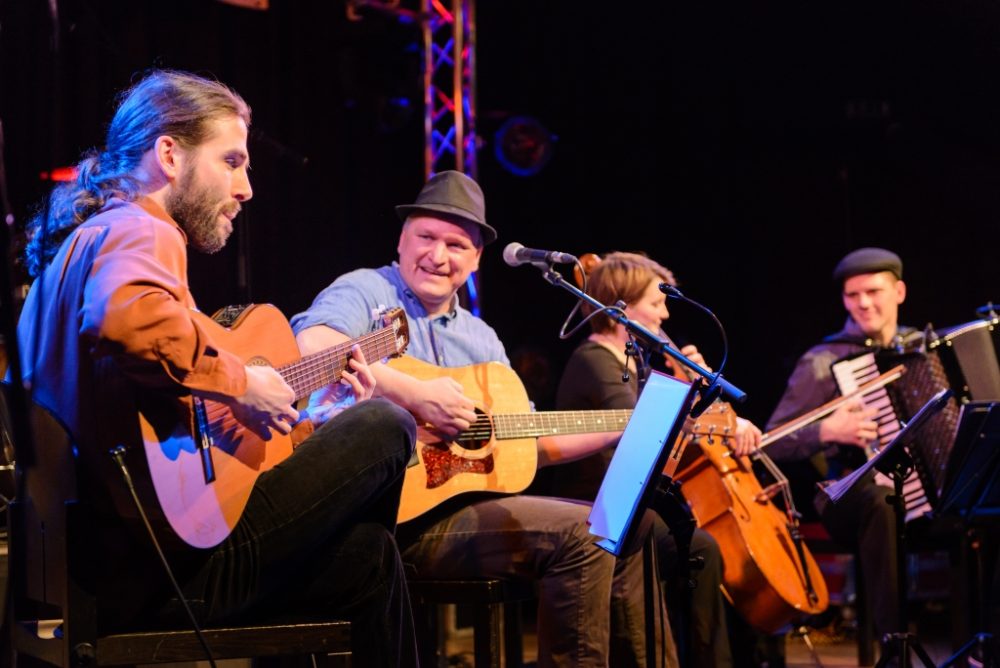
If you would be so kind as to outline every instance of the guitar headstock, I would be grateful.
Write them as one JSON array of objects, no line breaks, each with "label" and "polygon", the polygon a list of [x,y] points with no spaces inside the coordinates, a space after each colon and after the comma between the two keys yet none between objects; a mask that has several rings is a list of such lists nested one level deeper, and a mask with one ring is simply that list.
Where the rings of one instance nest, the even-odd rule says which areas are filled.
[{"label": "guitar headstock", "polygon": [[393,356],[403,355],[409,343],[409,338],[408,321],[404,310],[400,307],[396,307],[387,311],[381,315],[381,322],[382,328],[392,328],[394,335],[394,345]]}]

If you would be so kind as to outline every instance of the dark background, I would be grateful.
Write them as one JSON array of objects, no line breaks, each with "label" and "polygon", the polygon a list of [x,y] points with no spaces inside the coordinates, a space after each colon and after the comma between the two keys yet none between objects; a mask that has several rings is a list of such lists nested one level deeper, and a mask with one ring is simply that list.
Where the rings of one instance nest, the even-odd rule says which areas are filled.
[{"label": "dark background", "polygon": [[[576,253],[642,249],[674,270],[687,294],[712,308],[727,328],[731,346],[727,377],[751,394],[742,413],[763,423],[777,400],[794,360],[808,345],[842,325],[843,312],[829,272],[844,252],[863,245],[883,245],[901,253],[910,293],[901,318],[909,324],[947,326],[974,320],[974,308],[1000,298],[1000,153],[1000,5],[990,0],[792,2],[603,3],[480,0],[477,6],[480,176],[499,241],[485,251],[481,274],[483,312],[512,352],[534,349],[546,356],[556,377],[573,344],[557,340],[557,330],[572,302],[569,295],[544,283],[535,269],[504,266],[499,253],[508,241]],[[10,196],[20,227],[46,190],[38,172],[76,162],[81,151],[100,144],[118,92],[150,66],[181,68],[215,76],[240,91],[255,110],[251,149],[255,195],[221,256],[193,258],[191,281],[203,310],[245,301],[272,302],[291,316],[339,273],[361,266],[377,266],[394,258],[399,225],[391,206],[413,200],[422,182],[422,122],[418,28],[377,14],[349,23],[342,2],[276,0],[262,13],[204,0],[54,0],[59,26],[55,29],[49,0],[0,0],[0,104]],[[493,134],[511,114],[531,114],[558,137],[552,160],[537,177],[517,177],[505,171],[493,157]],[[673,305],[668,331],[680,342],[694,342],[718,365],[720,340],[705,317],[685,305]],[[238,249],[246,248],[249,272],[241,273]]]}]

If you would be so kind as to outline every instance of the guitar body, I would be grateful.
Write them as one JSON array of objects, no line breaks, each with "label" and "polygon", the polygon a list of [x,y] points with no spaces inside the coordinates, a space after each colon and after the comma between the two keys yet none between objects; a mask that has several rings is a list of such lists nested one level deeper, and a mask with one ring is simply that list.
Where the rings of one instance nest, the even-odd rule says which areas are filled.
[{"label": "guitar body", "polygon": [[[498,440],[493,433],[484,434],[483,440],[445,441],[427,429],[418,427],[417,463],[408,468],[405,475],[398,517],[399,523],[411,520],[446,500],[464,492],[486,491],[504,493],[515,493],[524,490],[534,478],[537,467],[537,452],[536,437]],[[438,367],[404,355],[388,363],[391,367],[422,380],[450,377],[462,386],[464,394],[476,402],[477,409],[488,415],[511,413],[523,415],[530,412],[530,404],[525,388],[516,373],[504,364],[494,362],[454,368]]]},{"label": "guitar body", "polygon": [[[273,431],[270,441],[263,441],[237,421],[226,405],[208,400],[203,401],[211,439],[210,458],[215,471],[215,481],[207,481],[202,455],[194,435],[193,399],[188,395],[173,402],[150,396],[139,398],[139,426],[150,477],[162,514],[175,534],[193,547],[209,548],[224,540],[240,518],[257,477],[289,456],[293,449],[293,439],[302,440],[296,433],[285,435]],[[202,314],[195,312],[194,317],[220,347],[241,357],[246,365],[282,366],[299,359],[299,350],[291,329],[281,312],[269,305],[255,305],[247,308],[228,329]]]},{"label": "guitar body", "polygon": [[[187,393],[176,394],[139,388],[111,368],[101,375],[102,396],[107,406],[102,407],[103,434],[98,440],[108,448],[127,443],[125,457],[141,501],[162,541],[172,546],[181,542],[197,548],[210,548],[225,540],[241,517],[258,476],[288,458],[295,447],[313,432],[313,423],[304,419],[287,435],[271,430],[269,439],[263,440],[237,420],[227,405]],[[218,347],[238,356],[245,366],[269,366],[275,369],[293,391],[296,400],[308,397],[313,391],[339,381],[349,364],[353,348],[358,345],[367,360],[390,358],[401,354],[409,342],[406,315],[399,307],[382,314],[379,327],[371,333],[301,357],[293,332],[281,312],[269,304],[244,307],[228,307],[216,314],[228,327],[195,311],[190,316],[209,334]],[[117,512],[130,521],[136,518],[134,505],[121,490],[111,492]],[[119,419],[123,410],[138,416],[132,422]],[[132,447],[138,440],[143,447]]]}]

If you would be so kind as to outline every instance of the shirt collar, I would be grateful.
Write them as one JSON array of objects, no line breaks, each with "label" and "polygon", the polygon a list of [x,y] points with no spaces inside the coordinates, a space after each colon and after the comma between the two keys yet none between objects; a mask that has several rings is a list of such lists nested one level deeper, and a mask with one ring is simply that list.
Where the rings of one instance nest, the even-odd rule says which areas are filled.
[{"label": "shirt collar", "polygon": [[186,243],[187,241],[187,235],[184,229],[154,200],[147,196],[141,196],[133,201],[129,201],[116,197],[110,197],[105,206],[102,210],[116,209],[125,206],[137,206],[150,215],[174,227],[179,232]]},{"label": "shirt collar", "polygon": [[[858,339],[863,341],[866,347],[883,348],[901,348],[903,345],[903,336],[904,332],[897,326],[897,330],[886,347],[865,334],[857,323],[848,315],[843,331],[849,337]],[[908,332],[913,330],[907,327]]]}]

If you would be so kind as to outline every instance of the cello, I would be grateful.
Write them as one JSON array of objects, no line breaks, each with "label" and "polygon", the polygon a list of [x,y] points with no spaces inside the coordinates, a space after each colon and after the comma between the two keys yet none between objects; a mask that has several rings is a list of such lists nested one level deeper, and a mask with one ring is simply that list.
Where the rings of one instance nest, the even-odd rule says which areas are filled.
[{"label": "cello", "polygon": [[[682,484],[683,493],[698,525],[717,541],[723,558],[723,593],[741,616],[752,626],[765,633],[774,633],[799,616],[817,614],[825,611],[829,601],[827,587],[821,571],[802,540],[787,480],[773,462],[758,450],[754,457],[764,465],[776,481],[765,489],[758,480],[750,457],[735,457],[730,446],[736,432],[737,412],[727,403],[716,399],[681,435],[675,450],[683,450],[683,457],[672,476]],[[588,274],[601,259],[592,253],[580,257],[584,272]],[[780,510],[772,499],[780,493],[784,498],[785,511]],[[678,364],[684,380],[695,381]],[[582,284],[585,277],[575,270],[576,282]]]},{"label": "cello", "polygon": [[[830,603],[823,574],[802,540],[787,480],[765,454],[759,452],[757,456],[777,481],[764,489],[755,475],[750,457],[734,457],[729,442],[736,429],[736,413],[728,403],[717,401],[696,420],[691,430],[692,457],[682,465],[676,475],[699,526],[715,538],[723,556],[723,586],[726,597],[745,620],[760,631],[773,634],[798,616],[822,613]],[[771,498],[778,494],[784,495],[785,511],[780,510]]]}]

